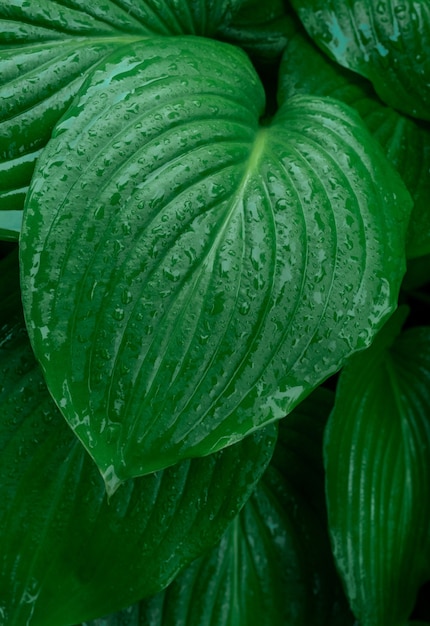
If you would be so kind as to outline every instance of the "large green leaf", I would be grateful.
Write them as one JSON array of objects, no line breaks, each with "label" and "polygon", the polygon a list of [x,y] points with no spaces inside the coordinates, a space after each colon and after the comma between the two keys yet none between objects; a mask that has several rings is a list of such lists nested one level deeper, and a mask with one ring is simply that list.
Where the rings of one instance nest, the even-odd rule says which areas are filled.
[{"label": "large green leaf", "polygon": [[329,520],[335,556],[354,612],[362,626],[403,626],[411,612],[419,586],[430,577],[430,491],[429,487],[430,465],[430,328],[414,326],[395,339],[404,315],[399,311],[369,350],[352,358],[341,374],[334,409],[328,424],[325,446],[326,480]]},{"label": "large green leaf", "polygon": [[283,417],[321,381],[338,369],[351,352],[366,347],[395,304],[403,268],[404,231],[411,204],[409,194],[360,120],[347,106],[320,98],[298,97],[282,107],[270,126],[258,127],[265,101],[258,78],[242,51],[209,39],[184,38],[141,42],[110,56],[86,82],[40,160],[28,198],[21,241],[22,285],[27,323],[35,352],[45,371],[50,392],[113,489],[115,481],[157,470],[190,456],[210,453],[234,442],[268,422]]},{"label": "large green leaf", "polygon": [[[90,68],[111,52],[132,41],[156,34],[168,35],[187,34],[213,35],[221,23],[227,25],[244,0],[106,0],[27,0],[0,0],[0,210],[21,211],[37,157],[49,139],[53,127],[68,107]],[[0,237],[9,236],[0,230]]]},{"label": "large green leaf", "polygon": [[126,482],[108,501],[99,472],[60,414],[47,391],[40,368],[34,359],[22,319],[18,316],[19,296],[9,289],[12,259],[1,262],[0,296],[8,311],[0,321],[0,622],[9,626],[65,626],[111,612],[165,587],[185,565],[214,545],[248,498],[270,459],[275,441],[275,428],[270,426],[228,449],[206,458],[183,462],[167,470]]},{"label": "large green leaf", "polygon": [[405,113],[426,120],[430,120],[430,5],[428,1],[404,0],[290,0],[308,32],[320,47],[340,64],[368,78],[383,101]]},{"label": "large green leaf", "polygon": [[275,626],[351,626],[354,621],[340,587],[340,582],[335,570],[328,537],[324,496],[324,475],[322,463],[322,435],[325,422],[332,405],[332,393],[319,389],[280,423],[278,444],[271,463],[247,504],[226,532],[218,546],[192,564],[163,592],[152,598],[119,613],[84,626],[231,626],[242,625]]},{"label": "large green leaf", "polygon": [[326,57],[300,33],[291,38],[283,56],[280,73],[278,98],[281,103],[296,94],[311,94],[338,98],[356,109],[373,135],[381,144],[387,157],[400,174],[414,200],[414,207],[409,225],[406,248],[408,258],[416,257],[430,253],[430,212],[429,208],[430,186],[430,129],[427,124],[412,119],[383,104],[375,94],[369,82],[356,74],[339,66]]}]

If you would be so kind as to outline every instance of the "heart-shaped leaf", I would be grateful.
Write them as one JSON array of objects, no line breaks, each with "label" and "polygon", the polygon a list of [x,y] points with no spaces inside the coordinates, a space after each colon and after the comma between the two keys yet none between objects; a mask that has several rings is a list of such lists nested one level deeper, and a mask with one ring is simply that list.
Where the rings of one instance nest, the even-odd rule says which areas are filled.
[{"label": "heart-shaped leaf", "polygon": [[428,125],[412,119],[383,104],[376,95],[368,81],[332,62],[301,34],[296,34],[289,42],[281,63],[278,98],[281,103],[294,95],[301,94],[309,94],[334,97],[339,99],[356,109],[373,135],[382,146],[387,157],[400,174],[414,200],[414,207],[409,224],[406,245],[406,250],[408,258],[421,256],[430,253],[430,213],[429,208],[430,186],[430,130]]},{"label": "heart-shaped leaf", "polygon": [[56,402],[112,487],[114,482],[159,469],[191,456],[208,454],[234,442],[266,423],[284,416],[319,383],[339,368],[350,353],[367,346],[395,304],[404,267],[403,256],[405,229],[411,203],[406,189],[357,115],[341,103],[301,96],[283,106],[270,126],[258,127],[265,104],[260,81],[242,51],[210,39],[182,38],[142,41],[113,55],[98,66],[60,124],[39,163],[28,198],[21,240],[23,301],[31,339]]},{"label": "heart-shaped leaf", "polygon": [[21,211],[37,157],[50,137],[52,129],[68,107],[90,68],[94,67],[103,57],[131,41],[144,38],[154,34],[164,35],[193,34],[212,36],[222,22],[226,27],[244,0],[121,0],[99,0],[66,2],[58,0],[0,0],[0,210]]},{"label": "heart-shaped leaf", "polygon": [[19,292],[11,291],[13,261],[10,257],[0,264],[0,439],[0,622],[9,626],[66,626],[117,610],[161,589],[169,583],[182,568],[215,544],[248,498],[271,458],[276,436],[274,425],[213,456],[184,462],[165,471],[129,481],[108,501],[99,472],[60,414],[47,391],[41,371],[34,358],[19,310]]},{"label": "heart-shaped leaf", "polygon": [[430,577],[430,491],[429,487],[430,465],[430,328],[416,327],[408,330],[395,339],[405,315],[400,311],[376,339],[374,345],[364,353],[353,357],[341,374],[334,409],[328,424],[325,447],[326,480],[329,520],[335,557],[353,610],[362,626],[403,626],[411,613],[419,587]]},{"label": "heart-shaped leaf", "polygon": [[414,117],[430,120],[430,5],[427,1],[405,0],[291,0],[291,4],[295,8],[307,31],[319,46],[340,64],[368,78],[383,101],[394,108]]},{"label": "heart-shaped leaf", "polygon": [[324,476],[322,460],[322,435],[324,426],[332,405],[332,393],[320,388],[280,423],[278,442],[273,459],[250,499],[226,532],[216,548],[190,565],[165,591],[120,613],[82,626],[228,626],[232,625],[285,626],[352,626],[354,620],[342,591],[331,553],[327,527],[324,493]]}]

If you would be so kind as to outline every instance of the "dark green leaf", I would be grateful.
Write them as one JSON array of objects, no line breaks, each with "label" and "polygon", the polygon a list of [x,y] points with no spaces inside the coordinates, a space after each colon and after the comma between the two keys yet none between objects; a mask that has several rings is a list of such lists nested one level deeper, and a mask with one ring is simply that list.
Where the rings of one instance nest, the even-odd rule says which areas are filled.
[{"label": "dark green leaf", "polygon": [[182,568],[217,542],[228,525],[246,501],[269,461],[274,447],[275,431],[272,426],[213,456],[185,462],[161,472],[126,482],[108,501],[99,472],[54,405],[32,353],[22,320],[17,316],[19,297],[15,299],[15,322],[11,322],[11,303],[16,292],[11,291],[9,278],[14,259],[9,258],[1,264],[0,296],[3,304],[9,301],[8,322],[0,321],[0,622],[8,626],[65,626],[111,612],[156,592],[168,584]]},{"label": "dark green leaf", "polygon": [[403,0],[290,0],[310,35],[322,49],[343,66],[355,71],[370,80],[381,99],[389,105],[412,116],[430,120],[430,90],[428,85],[430,77],[430,5],[427,1]]},{"label": "dark green leaf", "polygon": [[402,626],[410,615],[419,587],[430,576],[430,483],[430,327],[414,327],[395,339],[405,315],[399,312],[376,339],[374,345],[367,351],[352,358],[341,374],[334,410],[329,420],[325,445],[326,481],[329,520],[335,557],[353,610],[361,626]]},{"label": "dark green leaf", "polygon": [[395,305],[403,268],[404,233],[411,202],[403,184],[357,116],[340,103],[319,98],[297,97],[282,108],[270,126],[259,127],[258,119],[264,108],[263,90],[253,69],[241,51],[209,39],[178,38],[140,42],[111,56],[97,68],[60,124],[43,154],[29,194],[21,240],[22,282],[26,317],[33,346],[44,369],[52,395],[113,489],[115,481],[161,469],[183,458],[210,453],[232,443],[266,423],[281,418],[357,349],[365,348]]},{"label": "dark green leaf", "polygon": [[340,583],[335,570],[328,537],[324,496],[324,476],[322,462],[322,438],[323,428],[332,404],[332,393],[319,389],[289,416],[280,422],[279,441],[271,464],[245,507],[224,535],[219,545],[206,555],[196,561],[161,594],[110,617],[84,626],[230,626],[235,625],[282,626],[350,626],[354,621],[340,587]]},{"label": "dark green leaf", "polygon": [[310,94],[337,98],[356,109],[373,135],[381,144],[387,157],[400,174],[414,200],[414,207],[409,225],[406,243],[406,251],[409,258],[424,255],[430,253],[430,212],[429,208],[430,186],[430,130],[428,125],[411,119],[384,105],[375,94],[368,81],[332,62],[300,34],[290,40],[281,64],[278,99],[281,103],[296,94]]},{"label": "dark green leaf", "polygon": [[49,139],[54,126],[67,109],[89,70],[108,54],[133,40],[141,39],[153,34],[171,35],[188,34],[213,35],[221,22],[227,25],[244,0],[124,0],[26,0],[0,0],[0,210],[21,210],[37,157]]},{"label": "dark green leaf", "polygon": [[231,22],[222,22],[216,36],[233,44],[240,45],[258,65],[262,64],[267,73],[267,64],[280,56],[289,38],[295,31],[295,24],[288,13],[284,0],[269,0],[263,3],[259,0],[247,0],[242,6]]},{"label": "dark green leaf", "polygon": [[407,269],[402,285],[402,289],[409,291],[418,289],[430,282],[430,254],[419,258],[408,260]]}]

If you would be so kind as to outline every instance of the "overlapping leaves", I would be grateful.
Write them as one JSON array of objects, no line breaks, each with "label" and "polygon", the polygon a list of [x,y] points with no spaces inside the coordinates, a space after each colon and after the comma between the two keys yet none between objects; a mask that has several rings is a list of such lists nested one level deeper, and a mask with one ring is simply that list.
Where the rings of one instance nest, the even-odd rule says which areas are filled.
[{"label": "overlapping leaves", "polygon": [[282,61],[279,81],[278,96],[280,103],[297,94],[310,94],[333,97],[343,101],[357,110],[369,129],[382,146],[387,157],[400,174],[414,200],[414,207],[408,229],[406,244],[408,258],[424,255],[430,253],[430,213],[429,208],[430,186],[430,130],[428,125],[412,119],[383,104],[376,95],[368,81],[332,62],[301,34],[296,34],[289,42]]},{"label": "overlapping leaves", "polygon": [[231,22],[221,23],[216,36],[224,40],[241,46],[251,57],[258,66],[263,66],[267,73],[267,65],[280,56],[289,38],[295,31],[295,23],[291,17],[292,9],[287,9],[286,3],[282,0],[269,0],[263,3],[259,0],[247,0],[235,15]]},{"label": "overlapping leaves", "polygon": [[80,0],[61,1],[55,0],[0,0],[0,237],[7,238],[17,237],[20,229],[20,215],[13,212],[21,210],[37,157],[49,139],[53,128],[73,99],[89,70],[108,54],[132,41],[155,35],[191,34],[213,36],[221,23],[226,28],[244,0],[165,0],[161,3],[157,0],[94,0],[87,2]]},{"label": "overlapping leaves", "polygon": [[334,553],[355,615],[363,626],[400,626],[405,623],[413,607],[419,586],[430,577],[430,537],[428,521],[430,514],[429,480],[430,470],[430,333],[428,327],[416,327],[406,331],[396,338],[404,314],[399,313],[365,353],[355,356],[341,374],[334,411],[329,421],[325,448],[328,508]]},{"label": "overlapping leaves", "polygon": [[225,626],[240,624],[266,626],[302,626],[307,623],[316,626],[351,626],[354,620],[345,601],[333,563],[326,526],[322,458],[322,431],[332,404],[332,393],[319,389],[280,423],[279,438],[272,461],[247,504],[225,533],[219,545],[206,555],[197,560],[162,593],[117,614],[85,626]]},{"label": "overlapping leaves", "polygon": [[211,457],[184,462],[165,471],[128,482],[108,501],[100,474],[56,408],[46,388],[41,371],[34,358],[19,310],[19,295],[14,288],[13,273],[17,263],[10,258],[1,263],[2,317],[0,321],[0,529],[0,615],[2,623],[12,626],[65,626],[118,609],[158,590],[169,583],[179,570],[215,543],[248,498],[268,463],[274,447],[276,429],[272,426]]},{"label": "overlapping leaves", "polygon": [[385,103],[407,114],[426,120],[430,120],[430,90],[428,85],[430,72],[430,5],[427,1],[417,2],[413,0],[292,0],[291,2],[308,32],[318,45],[340,64],[368,78],[373,84],[375,90]]},{"label": "overlapping leaves", "polygon": [[254,70],[240,50],[206,39],[174,38],[135,43],[99,64],[58,126],[40,161],[28,198],[21,244],[23,298],[33,348],[45,371],[49,388],[67,419],[101,469],[112,490],[118,480],[156,470],[193,455],[204,455],[232,443],[265,423],[280,418],[341,364],[350,353],[367,345],[395,303],[403,268],[403,240],[411,198],[360,120],[341,104],[307,96],[293,99],[282,107],[270,126],[258,127],[264,108],[264,93]]}]

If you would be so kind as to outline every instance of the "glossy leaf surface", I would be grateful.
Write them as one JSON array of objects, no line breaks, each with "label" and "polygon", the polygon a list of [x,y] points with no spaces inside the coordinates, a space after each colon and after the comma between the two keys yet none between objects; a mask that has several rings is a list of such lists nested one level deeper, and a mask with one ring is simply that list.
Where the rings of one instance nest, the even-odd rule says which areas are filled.
[{"label": "glossy leaf surface", "polygon": [[297,94],[310,94],[337,98],[357,110],[374,137],[379,141],[387,157],[400,174],[414,200],[414,207],[408,229],[406,248],[408,259],[430,253],[430,212],[429,208],[430,186],[430,129],[428,125],[412,119],[384,105],[376,95],[369,82],[356,74],[332,62],[300,33],[290,39],[281,64],[278,97],[280,103]]},{"label": "glossy leaf surface", "polygon": [[[11,273],[4,261],[1,265],[2,296],[0,349],[0,621],[9,626],[67,626],[117,610],[165,587],[182,568],[217,542],[226,528],[248,498],[271,458],[275,441],[275,428],[271,426],[220,453],[201,459],[187,461],[161,472],[127,482],[108,501],[99,472],[56,408],[46,388],[41,371],[34,358],[22,320],[16,317],[19,305],[19,294],[9,290]],[[14,307],[16,320],[11,322]]]},{"label": "glossy leaf surface", "polygon": [[338,369],[349,354],[368,345],[395,303],[403,270],[404,231],[410,207],[409,194],[358,117],[342,104],[303,96],[283,106],[269,127],[258,127],[264,104],[262,88],[253,69],[238,49],[206,39],[176,38],[138,43],[112,56],[95,71],[61,123],[39,163],[28,199],[21,241],[23,299],[31,340],[58,406],[101,469],[111,490],[119,480],[160,469],[187,457],[204,455],[234,442],[264,424],[284,416],[321,381]]},{"label": "glossy leaf surface", "polygon": [[322,462],[322,433],[332,402],[332,393],[319,389],[280,423],[278,443],[272,461],[248,502],[226,532],[218,546],[192,564],[163,592],[152,598],[108,618],[83,626],[229,626],[257,624],[261,626],[352,626],[354,620],[342,592],[331,554],[327,528],[324,495],[324,478]]},{"label": "glossy leaf surface", "polygon": [[37,157],[49,139],[52,129],[68,107],[90,69],[109,53],[134,40],[145,38],[154,34],[164,35],[195,34],[210,36],[214,34],[220,23],[227,25],[244,0],[94,0],[87,2],[80,0],[59,1],[55,0],[0,0],[0,210],[21,211]]},{"label": "glossy leaf surface", "polygon": [[0,211],[0,240],[7,241],[17,241],[21,230],[23,213],[21,210],[13,211]]},{"label": "glossy leaf surface", "polygon": [[369,350],[352,358],[341,374],[334,410],[328,424],[325,446],[326,480],[329,520],[335,557],[353,610],[361,626],[403,626],[412,610],[419,587],[430,576],[430,487],[430,333],[428,327],[415,327],[404,332],[395,339],[404,315],[400,312],[386,327]]},{"label": "glossy leaf surface", "polygon": [[319,46],[340,64],[366,77],[370,80],[381,99],[387,104],[409,115],[426,120],[430,120],[430,4],[426,1],[400,0],[291,0],[293,5],[309,34]]}]

